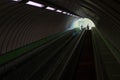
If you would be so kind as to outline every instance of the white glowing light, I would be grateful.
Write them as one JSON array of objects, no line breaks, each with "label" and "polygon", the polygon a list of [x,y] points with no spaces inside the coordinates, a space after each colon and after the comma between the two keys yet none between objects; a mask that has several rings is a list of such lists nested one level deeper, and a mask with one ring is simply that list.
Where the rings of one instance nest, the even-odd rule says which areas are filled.
[{"label": "white glowing light", "polygon": [[87,29],[87,26],[89,26],[89,29],[93,29],[91,28],[96,26],[95,25],[93,21],[87,18],[81,18],[77,20],[76,20],[71,27],[72,29],[75,28],[80,28],[80,30],[84,28]]},{"label": "white glowing light", "polygon": [[56,9],[52,7],[50,7],[49,6],[45,8],[48,10],[54,11]]},{"label": "white glowing light", "polygon": [[61,13],[63,11],[59,10],[57,10],[55,11]]},{"label": "white glowing light", "polygon": [[63,14],[67,14],[67,12],[63,12]]},{"label": "white glowing light", "polygon": [[28,1],[26,4],[38,7],[43,8],[45,6],[42,4],[31,1]]},{"label": "white glowing light", "polygon": [[23,1],[21,0],[12,0],[18,2]]},{"label": "white glowing light", "polygon": [[70,15],[70,13],[67,13],[67,15]]}]

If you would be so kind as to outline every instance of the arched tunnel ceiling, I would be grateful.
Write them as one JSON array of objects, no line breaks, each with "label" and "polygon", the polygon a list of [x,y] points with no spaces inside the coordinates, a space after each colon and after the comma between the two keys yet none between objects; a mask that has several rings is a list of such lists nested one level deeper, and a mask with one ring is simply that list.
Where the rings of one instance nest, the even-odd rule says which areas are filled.
[{"label": "arched tunnel ceiling", "polygon": [[120,7],[120,1],[118,0],[42,0],[45,1],[50,2],[60,6],[69,10],[77,14],[82,17],[88,17],[95,20],[96,22],[96,18],[98,21],[99,17],[103,16],[102,17],[107,15],[108,16],[111,18],[118,18],[118,17],[120,14],[120,9],[119,11]]}]

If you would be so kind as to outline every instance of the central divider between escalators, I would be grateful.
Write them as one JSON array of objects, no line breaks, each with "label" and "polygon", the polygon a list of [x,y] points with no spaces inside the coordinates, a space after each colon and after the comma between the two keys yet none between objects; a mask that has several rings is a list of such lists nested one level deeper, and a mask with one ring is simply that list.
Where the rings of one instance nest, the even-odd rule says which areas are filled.
[{"label": "central divider between escalators", "polygon": [[77,66],[75,77],[74,76],[73,80],[97,80],[96,75],[94,59],[93,51],[92,38],[92,34],[91,30],[86,30],[86,32],[83,38],[83,41],[81,45],[81,49],[79,50],[78,51],[79,55],[80,53],[79,57],[78,68]]}]

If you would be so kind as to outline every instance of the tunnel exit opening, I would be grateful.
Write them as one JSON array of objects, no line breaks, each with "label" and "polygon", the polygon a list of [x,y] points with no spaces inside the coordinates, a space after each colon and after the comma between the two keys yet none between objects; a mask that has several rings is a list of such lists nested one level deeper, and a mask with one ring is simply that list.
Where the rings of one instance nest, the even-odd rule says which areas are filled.
[{"label": "tunnel exit opening", "polygon": [[91,19],[87,18],[82,18],[75,20],[72,24],[71,28],[73,29],[74,28],[79,28],[80,30],[84,29],[88,29],[91,30],[93,26],[94,28],[95,26],[95,25],[93,21]]}]

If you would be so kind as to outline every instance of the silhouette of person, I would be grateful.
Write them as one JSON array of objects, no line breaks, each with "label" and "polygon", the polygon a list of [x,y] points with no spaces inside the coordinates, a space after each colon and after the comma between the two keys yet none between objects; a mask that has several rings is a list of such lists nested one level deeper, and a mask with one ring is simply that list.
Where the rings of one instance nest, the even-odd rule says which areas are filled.
[{"label": "silhouette of person", "polygon": [[83,29],[83,25],[81,25],[81,31]]},{"label": "silhouette of person", "polygon": [[89,25],[87,25],[87,30],[89,30]]}]

